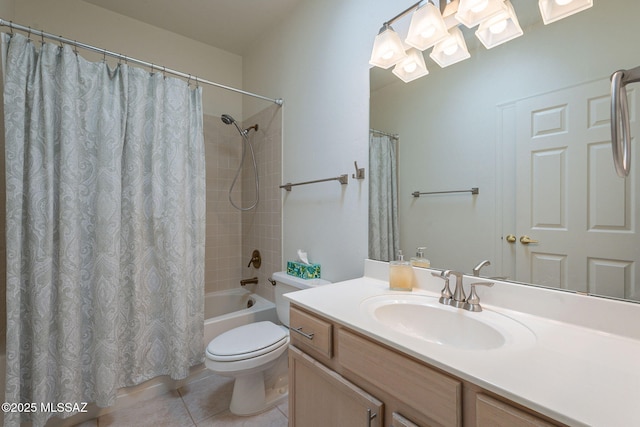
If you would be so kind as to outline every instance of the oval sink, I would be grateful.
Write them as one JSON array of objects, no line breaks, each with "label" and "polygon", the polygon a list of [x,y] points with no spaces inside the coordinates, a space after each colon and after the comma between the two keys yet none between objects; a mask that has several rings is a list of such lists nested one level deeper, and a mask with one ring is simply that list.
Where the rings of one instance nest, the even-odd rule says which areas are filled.
[{"label": "oval sink", "polygon": [[535,342],[535,336],[530,329],[513,319],[495,312],[486,309],[481,312],[472,312],[440,304],[436,298],[428,296],[415,294],[401,295],[392,294],[373,297],[364,300],[361,304],[361,309],[379,323],[397,332],[436,344],[450,346],[460,349],[473,350],[489,350],[517,344],[526,344]]}]

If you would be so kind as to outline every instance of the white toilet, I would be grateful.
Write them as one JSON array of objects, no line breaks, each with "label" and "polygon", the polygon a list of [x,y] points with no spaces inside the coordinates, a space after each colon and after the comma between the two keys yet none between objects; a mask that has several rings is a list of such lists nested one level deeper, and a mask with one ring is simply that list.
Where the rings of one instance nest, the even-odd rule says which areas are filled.
[{"label": "white toilet", "polygon": [[277,314],[283,325],[277,325],[269,321],[253,323],[235,328],[223,333],[212,340],[206,348],[205,367],[221,375],[235,378],[233,393],[229,411],[237,415],[252,415],[273,407],[285,399],[288,391],[287,370],[287,351],[289,340],[289,302],[282,296],[286,293],[331,283],[322,279],[311,279],[307,280],[288,275],[284,272],[276,272],[271,276],[275,283],[275,299]]}]

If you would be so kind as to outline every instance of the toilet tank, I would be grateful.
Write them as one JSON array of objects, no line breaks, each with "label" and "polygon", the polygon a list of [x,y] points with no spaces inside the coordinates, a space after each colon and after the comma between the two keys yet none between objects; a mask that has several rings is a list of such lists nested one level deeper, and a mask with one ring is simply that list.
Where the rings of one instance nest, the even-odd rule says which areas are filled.
[{"label": "toilet tank", "polygon": [[272,274],[272,279],[276,282],[275,287],[275,301],[277,313],[280,322],[288,327],[289,325],[289,301],[282,296],[287,293],[311,288],[332,283],[323,279],[304,279],[289,275],[284,271],[282,272],[276,272]]}]

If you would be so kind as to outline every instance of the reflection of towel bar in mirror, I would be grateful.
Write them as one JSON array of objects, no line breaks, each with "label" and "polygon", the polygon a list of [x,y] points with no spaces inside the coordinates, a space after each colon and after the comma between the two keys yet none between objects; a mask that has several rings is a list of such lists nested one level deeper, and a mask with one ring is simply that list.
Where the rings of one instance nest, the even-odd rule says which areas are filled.
[{"label": "reflection of towel bar in mirror", "polygon": [[478,187],[474,187],[469,190],[462,190],[448,191],[426,192],[420,192],[416,191],[412,193],[413,197],[420,197],[420,195],[444,194],[459,193],[465,193],[469,192],[473,195],[475,195],[479,194],[479,189]]},{"label": "reflection of towel bar in mirror", "polygon": [[287,191],[291,191],[292,187],[295,186],[310,184],[331,181],[339,181],[343,185],[348,184],[348,174],[344,174],[337,177],[316,180],[297,183],[287,183],[280,186],[280,188],[284,188]]},{"label": "reflection of towel bar in mirror", "polygon": [[640,82],[640,66],[630,70],[619,70],[613,73],[611,77],[611,124],[612,146],[613,156],[615,169],[618,176],[623,177],[628,176],[630,170],[631,154],[629,116],[627,97],[625,86],[630,83]]}]

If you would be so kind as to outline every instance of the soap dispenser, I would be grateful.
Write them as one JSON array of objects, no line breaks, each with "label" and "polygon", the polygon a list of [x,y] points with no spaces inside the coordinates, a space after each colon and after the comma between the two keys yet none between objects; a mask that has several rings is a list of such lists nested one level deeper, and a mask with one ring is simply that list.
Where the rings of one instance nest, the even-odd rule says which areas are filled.
[{"label": "soap dispenser", "polygon": [[389,288],[392,290],[411,291],[413,286],[413,270],[410,263],[404,259],[402,251],[398,251],[398,259],[389,263]]},{"label": "soap dispenser", "polygon": [[411,258],[411,265],[415,267],[431,268],[430,267],[430,262],[429,260],[425,258],[425,255],[426,247],[418,247],[417,250],[416,256]]}]

